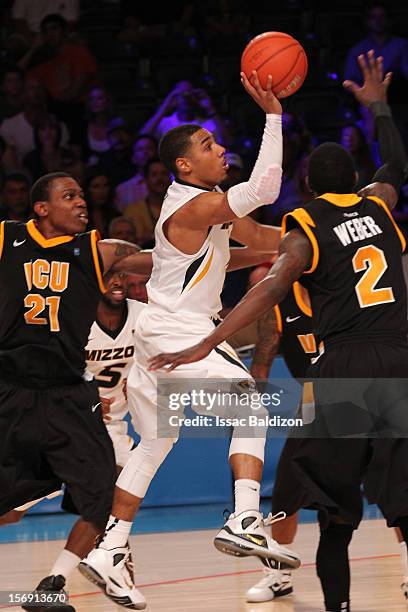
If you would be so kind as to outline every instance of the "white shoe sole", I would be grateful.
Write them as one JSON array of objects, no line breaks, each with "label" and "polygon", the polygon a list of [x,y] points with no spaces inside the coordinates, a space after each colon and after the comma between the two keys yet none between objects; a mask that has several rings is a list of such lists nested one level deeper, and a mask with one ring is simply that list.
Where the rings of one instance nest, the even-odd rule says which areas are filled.
[{"label": "white shoe sole", "polygon": [[261,598],[263,597],[260,595],[247,595],[246,601],[249,603],[260,603],[272,601],[276,599],[281,599],[281,598],[290,596],[293,592],[293,587],[289,587],[281,591],[271,592],[271,596]]},{"label": "white shoe sole", "polygon": [[107,597],[115,603],[128,609],[143,610],[148,606],[146,602],[135,603],[127,596],[120,596],[116,597],[106,591],[106,581],[94,568],[85,562],[82,561],[79,565],[78,569],[82,575],[102,590]]},{"label": "white shoe sole", "polygon": [[243,538],[230,534],[226,537],[222,537],[222,532],[214,540],[214,545],[219,551],[230,555],[242,557],[247,556],[255,556],[273,560],[281,564],[281,569],[291,568],[296,569],[301,565],[300,558],[283,553],[285,552],[274,551],[247,541]]}]

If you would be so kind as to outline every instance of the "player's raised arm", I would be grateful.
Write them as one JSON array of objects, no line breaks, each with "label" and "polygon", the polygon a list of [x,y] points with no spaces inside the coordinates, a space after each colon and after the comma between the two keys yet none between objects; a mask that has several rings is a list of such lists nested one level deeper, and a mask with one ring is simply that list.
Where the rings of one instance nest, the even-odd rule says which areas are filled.
[{"label": "player's raised arm", "polygon": [[150,360],[150,369],[155,370],[168,366],[169,371],[182,364],[194,362],[204,358],[217,346],[240,329],[245,327],[263,315],[283,299],[291,286],[307,268],[312,258],[312,248],[308,239],[301,230],[295,229],[287,233],[281,243],[279,257],[266,278],[251,289],[225,319],[212,333],[199,343],[188,349],[175,353],[165,353],[158,355]]},{"label": "player's raised arm", "polygon": [[235,185],[224,194],[214,190],[215,186],[224,180],[227,170],[224,156],[225,148],[215,142],[213,135],[198,126],[182,126],[169,131],[162,139],[160,146],[160,157],[178,180],[209,190],[205,193],[198,194],[172,215],[178,226],[191,230],[203,230],[210,226],[224,223],[247,215],[260,206],[274,202],[279,195],[282,171],[282,105],[272,92],[272,78],[269,77],[265,91],[261,86],[255,70],[250,82],[242,72],[241,79],[244,87],[266,114],[266,120],[262,142],[257,160],[248,181]]},{"label": "player's raised arm", "polygon": [[152,267],[152,255],[150,251],[141,251],[139,246],[126,241],[115,239],[106,239],[98,241],[97,245],[99,253],[102,259],[105,274],[110,270],[115,271],[146,275],[151,273]]},{"label": "player's raised arm", "polygon": [[387,103],[387,93],[392,77],[392,73],[383,74],[383,57],[376,57],[372,49],[366,56],[362,55],[358,56],[358,62],[364,78],[362,87],[351,81],[345,81],[344,85],[362,105],[366,106],[374,117],[376,130],[380,149],[381,159],[384,165],[377,170],[370,185],[360,190],[359,195],[365,196],[374,195],[382,199],[390,209],[394,208],[398,200],[398,193],[401,186],[405,181],[407,169],[407,158],[401,136],[392,118],[391,111]]},{"label": "player's raised arm", "polygon": [[230,247],[230,260],[227,267],[227,272],[247,268],[258,265],[267,261],[271,260],[272,256],[277,255],[277,251],[265,252],[266,251],[261,252],[248,247]]}]

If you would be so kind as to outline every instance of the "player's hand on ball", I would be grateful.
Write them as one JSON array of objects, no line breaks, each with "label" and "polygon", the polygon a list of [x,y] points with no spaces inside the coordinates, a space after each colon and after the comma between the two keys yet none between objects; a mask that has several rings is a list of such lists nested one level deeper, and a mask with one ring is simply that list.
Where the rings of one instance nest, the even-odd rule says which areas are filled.
[{"label": "player's hand on ball", "polygon": [[380,56],[376,58],[374,50],[370,50],[367,54],[367,59],[364,54],[358,56],[358,62],[365,81],[361,87],[353,81],[348,80],[344,81],[343,86],[351,92],[360,104],[367,107],[373,102],[381,101],[382,102],[387,102],[387,91],[391,81],[392,73],[388,72],[384,78],[383,69],[383,58]]},{"label": "player's hand on ball", "polygon": [[180,365],[199,361],[205,358],[211,351],[213,347],[204,341],[203,341],[193,346],[180,352],[168,353],[162,353],[154,357],[149,360],[149,370],[153,371],[165,368],[166,372],[170,372]]},{"label": "player's hand on ball", "polygon": [[241,82],[248,93],[262,109],[265,113],[282,114],[282,107],[278,99],[272,91],[272,76],[268,74],[266,89],[263,89],[259,81],[256,70],[254,70],[249,80],[243,71],[241,74]]}]

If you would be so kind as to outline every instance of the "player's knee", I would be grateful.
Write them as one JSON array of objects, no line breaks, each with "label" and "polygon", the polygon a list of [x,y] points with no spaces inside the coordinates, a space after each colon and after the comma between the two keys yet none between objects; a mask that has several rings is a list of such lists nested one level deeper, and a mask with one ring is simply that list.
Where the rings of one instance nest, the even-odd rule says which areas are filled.
[{"label": "player's knee", "polygon": [[231,441],[229,451],[229,458],[235,454],[243,454],[253,456],[260,460],[263,464],[264,461],[265,445],[266,440],[265,437],[243,438],[236,436],[235,430]]},{"label": "player's knee", "polygon": [[143,499],[146,494],[151,481],[173,446],[174,440],[170,438],[165,438],[161,439],[142,439],[138,445],[131,453],[130,458],[117,480],[117,486],[137,497]]}]

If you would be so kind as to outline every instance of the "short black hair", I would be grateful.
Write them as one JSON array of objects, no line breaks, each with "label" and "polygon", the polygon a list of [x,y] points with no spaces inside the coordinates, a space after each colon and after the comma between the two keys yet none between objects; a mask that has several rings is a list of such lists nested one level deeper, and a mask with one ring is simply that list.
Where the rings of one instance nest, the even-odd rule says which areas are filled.
[{"label": "short black hair", "polygon": [[47,15],[42,19],[40,29],[41,27],[41,32],[44,28],[44,27],[50,24],[54,24],[58,25],[65,33],[68,29],[68,23],[66,19],[61,15],[56,13],[52,13]]},{"label": "short black hair", "polygon": [[70,174],[63,172],[57,172],[44,175],[37,180],[33,185],[30,191],[30,205],[33,210],[35,202],[40,202],[47,201],[49,197],[49,188],[53,181],[59,178],[73,178]]},{"label": "short black hair", "polygon": [[195,124],[185,124],[171,129],[163,135],[159,143],[159,158],[173,175],[177,177],[178,173],[176,163],[176,159],[185,155],[191,145],[191,136],[203,127],[199,125]]},{"label": "short black hair", "polygon": [[15,172],[7,175],[3,178],[2,185],[2,189],[4,189],[5,185],[9,182],[14,182],[25,183],[25,184],[28,188],[30,184],[30,182],[28,178],[25,174],[17,172]]},{"label": "short black hair", "polygon": [[14,64],[9,63],[7,64],[2,65],[1,70],[0,83],[3,84],[6,76],[9,74],[18,74],[21,78],[23,81],[24,77],[24,72],[19,66]]},{"label": "short black hair", "polygon": [[333,142],[327,142],[318,146],[310,155],[308,163],[308,177],[309,185],[312,191],[319,195],[329,192],[334,193],[349,193],[353,191],[356,182],[354,161],[350,154],[344,147],[337,143]]}]

